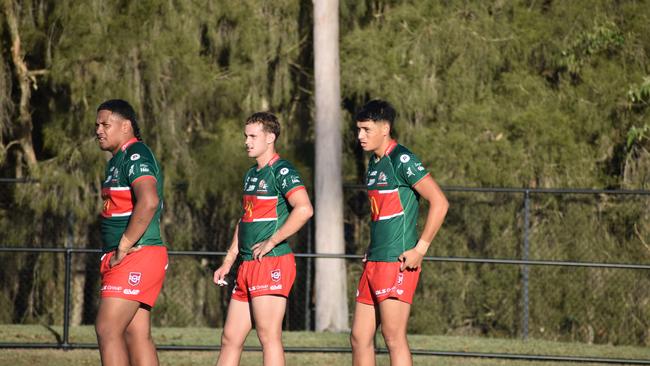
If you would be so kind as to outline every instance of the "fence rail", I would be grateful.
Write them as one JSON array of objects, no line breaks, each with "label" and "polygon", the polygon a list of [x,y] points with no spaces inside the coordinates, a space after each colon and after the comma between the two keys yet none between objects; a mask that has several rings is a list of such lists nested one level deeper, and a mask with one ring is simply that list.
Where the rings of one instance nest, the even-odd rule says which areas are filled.
[{"label": "fence rail", "polygon": [[[650,271],[650,264],[646,263],[597,262],[593,261],[532,260],[529,256],[530,250],[530,228],[531,210],[530,203],[532,195],[610,195],[633,196],[650,196],[650,190],[626,190],[531,188],[494,188],[443,186],[442,189],[447,192],[489,193],[522,195],[523,201],[521,208],[523,212],[523,234],[521,238],[521,257],[516,259],[510,258],[491,258],[448,256],[431,256],[423,258],[427,262],[436,262],[478,264],[489,264],[503,266],[519,266],[521,270],[521,335],[523,339],[528,339],[529,303],[529,268],[533,266],[542,267],[592,268],[642,271]],[[96,344],[70,342],[70,329],[72,266],[73,255],[99,253],[100,249],[66,247],[46,248],[24,247],[13,247],[8,243],[0,243],[0,253],[56,253],[65,255],[63,334],[57,343],[0,343],[0,348],[27,348],[92,349],[97,348]],[[615,364],[650,365],[650,360],[552,355],[535,355],[504,353],[454,352],[430,350],[413,350],[414,355],[487,358],[537,361]],[[311,272],[312,260],[318,258],[351,259],[361,259],[361,255],[347,254],[295,253],[296,258],[305,258],[307,262],[307,272]],[[351,353],[350,347],[286,347],[285,352],[304,353],[314,352],[327,353]],[[170,251],[169,256],[186,257],[215,258],[223,256],[227,253],[220,251],[193,251]],[[219,346],[196,346],[158,345],[159,350],[180,350],[211,351],[220,350]],[[39,183],[28,179],[14,179],[0,178],[0,184]],[[343,187],[349,190],[366,189],[363,185],[348,184]],[[312,323],[308,315],[307,302],[305,302],[306,326]],[[260,347],[245,347],[246,351],[260,351]],[[386,349],[378,349],[377,353],[387,353]],[[307,284],[306,288],[309,292],[311,285]]]},{"label": "fence rail", "polygon": [[[76,248],[44,248],[10,247],[0,247],[0,253],[65,253],[65,275],[63,335],[59,343],[0,343],[0,348],[39,349],[61,349],[65,350],[80,349],[97,349],[97,344],[81,343],[71,343],[69,337],[70,323],[71,281],[72,253],[101,253],[100,249]],[[613,358],[568,356],[554,355],[536,355],[505,353],[459,352],[413,349],[412,355],[456,357],[489,358],[495,359],[562,362],[643,365],[650,365],[650,360]],[[434,257],[424,257],[424,261],[433,262],[477,263],[481,264],[559,266],[650,270],[650,265],[642,264],[616,263],[573,262],[546,260],[524,260],[480,258]],[[286,347],[284,352],[297,353],[350,353],[352,349],[345,347]],[[157,345],[157,349],[165,351],[219,351],[221,346],[178,345]],[[225,257],[226,252],[214,251],[169,251],[169,256]],[[340,254],[295,253],[296,257],[303,258],[361,259],[362,255]],[[261,351],[261,347],[244,347],[245,351]],[[377,353],[387,354],[388,350],[384,348],[378,348]]]}]

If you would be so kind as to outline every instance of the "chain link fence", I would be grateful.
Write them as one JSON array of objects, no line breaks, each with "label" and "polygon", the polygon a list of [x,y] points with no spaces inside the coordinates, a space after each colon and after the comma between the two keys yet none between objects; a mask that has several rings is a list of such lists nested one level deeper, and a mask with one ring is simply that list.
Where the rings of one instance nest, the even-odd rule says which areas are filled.
[{"label": "chain link fence", "polygon": [[[458,335],[513,339],[534,339],[620,345],[650,346],[650,248],[649,191],[476,189],[445,187],[451,206],[445,224],[432,244],[415,297],[409,327],[409,334]],[[44,333],[53,332],[52,327],[63,326],[63,334],[57,337],[61,345],[80,342],[68,333],[69,326],[93,324],[99,302],[99,250],[76,248],[39,248],[9,247],[0,243],[0,324],[40,324]],[[212,274],[225,252],[174,252],[172,247],[165,285],[152,314],[154,327],[223,327],[231,288],[218,288],[212,282]],[[286,330],[313,330],[315,298],[313,294],[314,260],[311,228],[308,224],[292,243],[297,255],[297,279],[289,299],[285,322]],[[353,309],[356,286],[362,267],[360,257],[369,241],[367,203],[362,186],[348,186],[345,191],[346,211],[345,218],[346,252],[348,300],[349,310]]]}]

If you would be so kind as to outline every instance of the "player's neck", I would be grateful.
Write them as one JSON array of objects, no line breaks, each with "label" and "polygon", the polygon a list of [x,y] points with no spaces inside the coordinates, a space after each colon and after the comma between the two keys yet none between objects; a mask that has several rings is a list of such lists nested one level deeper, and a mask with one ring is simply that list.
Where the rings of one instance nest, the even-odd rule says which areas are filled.
[{"label": "player's neck", "polygon": [[376,158],[382,158],[388,151],[395,142],[396,141],[389,136],[387,136],[382,142],[382,143],[378,148],[374,150],[374,154]]},{"label": "player's neck", "polygon": [[125,150],[126,148],[137,140],[134,136],[130,135],[121,141],[120,142],[117,146],[112,152],[113,157],[114,156],[118,154],[120,150]]},{"label": "player's neck", "polygon": [[273,145],[271,145],[265,152],[256,158],[257,166],[258,170],[264,168],[273,158],[276,154],[276,152]]}]

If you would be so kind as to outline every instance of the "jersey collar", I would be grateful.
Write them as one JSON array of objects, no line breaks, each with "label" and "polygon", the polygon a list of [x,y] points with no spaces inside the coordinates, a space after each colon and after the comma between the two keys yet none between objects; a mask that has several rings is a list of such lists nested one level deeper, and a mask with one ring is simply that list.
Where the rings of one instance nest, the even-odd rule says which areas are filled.
[{"label": "jersey collar", "polygon": [[396,140],[392,139],[389,143],[389,144],[386,149],[384,153],[384,156],[388,156],[394,149],[397,145],[397,144]]},{"label": "jersey collar", "polygon": [[120,150],[123,152],[131,145],[136,142],[138,142],[138,139],[135,137],[134,137],[130,139],[121,146]]},{"label": "jersey collar", "polygon": [[280,159],[280,157],[278,153],[275,153],[270,160],[267,165],[270,166],[271,166]]}]

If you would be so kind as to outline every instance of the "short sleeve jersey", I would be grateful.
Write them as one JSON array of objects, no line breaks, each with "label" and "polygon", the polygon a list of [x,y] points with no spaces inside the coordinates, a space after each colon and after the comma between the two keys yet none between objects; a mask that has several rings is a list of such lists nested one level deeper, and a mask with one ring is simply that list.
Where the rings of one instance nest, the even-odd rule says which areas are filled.
[{"label": "short sleeve jersey", "polygon": [[371,241],[368,253],[368,260],[382,262],[397,262],[399,256],[405,251],[413,248],[417,243],[417,233],[416,229],[419,209],[419,196],[413,187],[429,174],[417,157],[405,147],[392,140],[384,155],[379,158],[373,155],[370,159],[367,174],[366,183],[371,212]]},{"label": "short sleeve jersey", "polygon": [[[239,224],[238,235],[239,253],[243,260],[252,260],[252,246],[270,238],[287,220],[290,210],[287,200],[293,193],[306,188],[300,176],[293,166],[287,161],[281,158],[276,154],[265,167],[258,170],[256,165],[250,168],[244,177],[243,186],[243,200],[242,205],[243,213]],[[285,240],[273,248],[266,256],[278,256],[291,253],[291,249]]]},{"label": "short sleeve jersey", "polygon": [[103,205],[101,225],[102,247],[103,252],[110,252],[118,247],[121,236],[125,231],[130,220],[135,202],[135,195],[133,189],[133,184],[143,179],[155,179],[159,201],[158,207],[148,227],[136,244],[141,245],[163,245],[160,230],[160,217],[163,205],[163,176],[158,162],[147,145],[134,138],[125,143],[109,161],[105,173],[105,179],[102,184],[102,191]]}]

